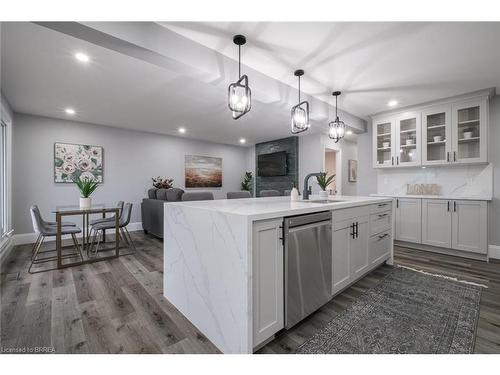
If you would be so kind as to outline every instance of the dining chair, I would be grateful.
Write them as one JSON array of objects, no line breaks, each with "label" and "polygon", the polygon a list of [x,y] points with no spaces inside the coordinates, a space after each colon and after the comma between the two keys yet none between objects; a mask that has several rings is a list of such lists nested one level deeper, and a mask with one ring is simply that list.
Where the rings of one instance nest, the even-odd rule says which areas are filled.
[{"label": "dining chair", "polygon": [[[93,225],[104,222],[115,222],[115,215],[105,218],[94,219],[89,221],[89,225]],[[116,205],[116,206],[119,210],[119,219],[121,215],[123,210],[124,205],[124,201],[118,201]]]},{"label": "dining chair", "polygon": [[280,192],[276,190],[261,190],[260,195],[260,197],[272,197],[281,196]]},{"label": "dining chair", "polygon": [[247,198],[251,198],[251,193],[248,191],[239,191],[235,192],[227,192],[227,199],[236,199]]},{"label": "dining chair", "polygon": [[213,193],[209,192],[185,192],[182,196],[182,201],[193,201],[210,200],[214,200],[214,198]]},{"label": "dining chair", "polygon": [[[41,254],[55,251],[57,250],[50,250],[42,252],[40,250],[44,240],[48,237],[53,237],[57,235],[57,226],[44,221],[37,206],[35,205],[30,207],[30,212],[34,231],[38,234],[38,238],[33,249],[32,259],[28,271],[30,273],[35,273],[52,270],[54,268],[32,272],[31,270],[34,264],[44,263],[57,260],[57,256],[44,257],[40,259],[37,257]],[[65,226],[61,226],[61,236],[66,235],[71,235],[73,242],[73,244],[78,253],[65,254],[60,258],[71,258],[79,255],[83,262],[83,256],[75,234],[81,233],[81,229],[75,225],[67,225]]]},{"label": "dining chair", "polygon": [[[132,209],[132,203],[126,203],[119,218],[118,228],[120,234],[119,238],[122,238],[127,245],[135,251],[137,250],[128,231],[127,227],[130,222],[131,215]],[[99,246],[101,241],[101,234],[106,230],[115,229],[115,221],[107,221],[92,225],[90,232],[91,244],[88,250],[88,253],[92,254],[92,250],[95,248],[93,257],[97,256],[99,250]]]}]

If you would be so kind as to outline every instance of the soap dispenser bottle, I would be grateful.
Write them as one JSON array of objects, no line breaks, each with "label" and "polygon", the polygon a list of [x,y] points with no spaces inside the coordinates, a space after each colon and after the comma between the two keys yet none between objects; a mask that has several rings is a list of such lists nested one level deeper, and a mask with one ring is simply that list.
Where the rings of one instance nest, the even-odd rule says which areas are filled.
[{"label": "soap dispenser bottle", "polygon": [[294,183],[290,194],[291,200],[292,201],[298,201],[299,199],[299,193],[297,188],[296,187],[295,183]]}]

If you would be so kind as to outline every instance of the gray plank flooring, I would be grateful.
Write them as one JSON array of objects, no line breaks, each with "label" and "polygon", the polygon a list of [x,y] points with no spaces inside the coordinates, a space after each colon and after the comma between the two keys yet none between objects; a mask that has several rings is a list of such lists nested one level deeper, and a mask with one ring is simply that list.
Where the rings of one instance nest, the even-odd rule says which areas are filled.
[{"label": "gray plank flooring", "polygon": [[[1,326],[0,347],[18,347],[53,346],[56,353],[218,353],[217,348],[202,334],[171,304],[162,296],[163,262],[162,241],[135,231],[132,235],[138,249],[138,253],[103,262],[31,275],[27,273],[31,251],[31,245],[17,246],[2,264],[0,277],[1,289]],[[404,248],[395,248],[395,259],[398,264],[481,283],[490,288],[483,290],[475,349],[476,353],[500,353],[500,262],[487,263]],[[384,265],[363,278],[289,331],[280,332],[274,340],[258,351],[258,353],[293,353],[297,348],[337,314],[355,301],[362,293],[378,284],[382,278],[390,272],[391,268]],[[46,243],[44,248],[52,248],[55,243]]]}]

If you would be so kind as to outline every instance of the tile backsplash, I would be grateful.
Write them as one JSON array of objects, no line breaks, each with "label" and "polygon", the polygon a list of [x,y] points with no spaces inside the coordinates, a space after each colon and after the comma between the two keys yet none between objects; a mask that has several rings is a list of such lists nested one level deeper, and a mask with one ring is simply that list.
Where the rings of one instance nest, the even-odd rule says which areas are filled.
[{"label": "tile backsplash", "polygon": [[403,195],[407,194],[408,185],[421,184],[437,184],[440,189],[439,195],[462,197],[491,197],[493,194],[493,167],[490,163],[489,165],[453,166],[418,168],[390,169],[378,170],[377,183],[378,194],[399,195]]}]

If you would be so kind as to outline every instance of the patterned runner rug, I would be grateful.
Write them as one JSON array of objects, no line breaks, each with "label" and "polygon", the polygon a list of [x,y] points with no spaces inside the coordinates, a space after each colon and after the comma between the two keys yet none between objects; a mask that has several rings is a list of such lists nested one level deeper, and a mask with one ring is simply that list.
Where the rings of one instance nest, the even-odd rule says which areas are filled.
[{"label": "patterned runner rug", "polygon": [[473,353],[476,329],[479,313],[479,304],[481,293],[481,287],[430,275],[398,267],[393,270],[381,283],[361,296],[356,302],[338,315],[310,339],[298,348],[297,353],[309,354],[350,353],[356,354],[383,353],[429,353]]}]

